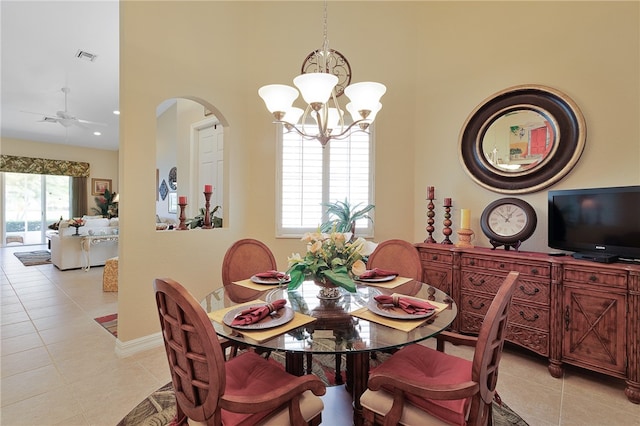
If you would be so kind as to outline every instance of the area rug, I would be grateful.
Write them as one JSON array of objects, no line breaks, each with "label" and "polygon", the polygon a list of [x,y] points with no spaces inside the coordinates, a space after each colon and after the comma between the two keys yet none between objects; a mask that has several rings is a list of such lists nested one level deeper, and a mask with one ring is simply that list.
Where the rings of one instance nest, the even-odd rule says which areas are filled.
[{"label": "area rug", "polygon": [[51,264],[51,253],[46,250],[37,250],[39,251],[21,252],[14,252],[14,255],[26,266],[30,266],[46,264]]},{"label": "area rug", "polygon": [[[176,412],[175,398],[171,381],[154,392],[139,404],[119,422],[117,426],[136,426],[141,425],[164,426],[173,426]],[[519,415],[512,410],[502,401],[498,402],[493,401],[493,426],[530,426]],[[328,355],[314,355],[312,370],[328,385],[333,385],[335,373],[335,357]],[[273,352],[270,357],[284,364],[284,355]],[[376,361],[372,360],[373,365],[384,360],[385,355],[381,354]],[[346,360],[343,359],[342,366],[346,366]]]},{"label": "area rug", "polygon": [[117,329],[118,315],[116,312],[115,314],[111,314],[106,316],[95,318],[95,321],[99,324],[114,336],[117,337],[118,335]]}]

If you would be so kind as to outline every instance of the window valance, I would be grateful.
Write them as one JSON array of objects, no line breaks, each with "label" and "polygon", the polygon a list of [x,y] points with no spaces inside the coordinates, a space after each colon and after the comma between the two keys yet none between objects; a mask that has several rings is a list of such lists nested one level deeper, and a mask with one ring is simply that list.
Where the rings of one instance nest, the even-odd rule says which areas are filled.
[{"label": "window valance", "polygon": [[85,162],[79,162],[73,161],[26,157],[6,155],[0,155],[0,171],[6,172],[27,173],[49,175],[59,175],[75,177],[90,177],[90,164]]}]

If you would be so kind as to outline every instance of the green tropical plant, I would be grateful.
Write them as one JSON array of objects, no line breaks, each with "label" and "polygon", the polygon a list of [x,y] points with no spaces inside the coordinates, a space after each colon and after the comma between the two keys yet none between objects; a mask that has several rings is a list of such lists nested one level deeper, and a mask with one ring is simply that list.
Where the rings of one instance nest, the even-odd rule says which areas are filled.
[{"label": "green tropical plant", "polygon": [[[204,224],[205,212],[205,208],[200,208],[199,210],[200,214],[191,219],[187,219],[185,223],[190,229],[198,227],[202,227]],[[214,228],[222,228],[222,218],[213,215],[222,207],[218,205],[214,207],[210,214],[211,226]]]},{"label": "green tropical plant", "polygon": [[328,220],[320,225],[321,232],[350,232],[355,233],[355,222],[360,219],[365,218],[372,222],[374,220],[367,214],[376,207],[372,204],[369,204],[361,209],[357,209],[363,204],[361,203],[352,206],[346,197],[344,201],[336,201],[332,203],[326,203],[322,205],[327,208],[327,212],[329,216]]}]

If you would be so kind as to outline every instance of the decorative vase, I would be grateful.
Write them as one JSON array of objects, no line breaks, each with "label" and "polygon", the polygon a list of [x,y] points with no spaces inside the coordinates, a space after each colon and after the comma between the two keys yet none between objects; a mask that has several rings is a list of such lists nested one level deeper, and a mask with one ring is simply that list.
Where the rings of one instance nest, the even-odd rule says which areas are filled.
[{"label": "decorative vase", "polygon": [[342,295],[339,287],[334,284],[329,280],[323,276],[319,276],[313,275],[312,278],[315,284],[320,287],[319,293],[317,295],[318,299],[332,300],[339,299]]}]

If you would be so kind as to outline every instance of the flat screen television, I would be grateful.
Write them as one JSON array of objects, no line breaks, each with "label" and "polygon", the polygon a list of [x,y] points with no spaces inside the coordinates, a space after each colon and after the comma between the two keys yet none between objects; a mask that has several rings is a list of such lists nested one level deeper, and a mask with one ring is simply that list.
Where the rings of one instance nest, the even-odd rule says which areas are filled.
[{"label": "flat screen television", "polygon": [[565,251],[576,252],[573,257],[608,263],[616,260],[636,262],[640,262],[640,186],[597,188],[548,191],[548,247]]}]

